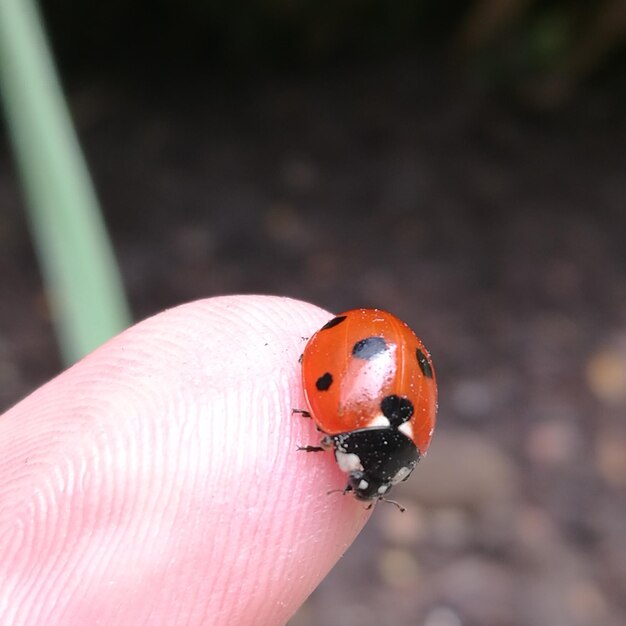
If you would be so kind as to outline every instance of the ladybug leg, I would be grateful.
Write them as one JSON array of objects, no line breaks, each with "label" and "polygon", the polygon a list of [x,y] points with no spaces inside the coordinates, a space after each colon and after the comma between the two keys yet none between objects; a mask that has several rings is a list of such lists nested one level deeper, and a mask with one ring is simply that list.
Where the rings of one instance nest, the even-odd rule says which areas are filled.
[{"label": "ladybug leg", "polygon": [[308,445],[306,446],[298,446],[298,451],[315,452],[324,451],[327,449],[326,448],[319,446],[312,446]]},{"label": "ladybug leg", "polygon": [[[310,412],[305,410],[299,409],[292,409],[292,415],[297,414],[304,418],[311,419],[312,417]],[[320,429],[316,424],[316,429],[320,432],[325,432]]]},{"label": "ladybug leg", "polygon": [[319,446],[309,446],[311,445],[303,446],[298,446],[298,450],[302,451],[311,452],[327,451],[333,447],[333,441],[331,437],[325,436],[321,441]]},{"label": "ladybug leg", "polygon": [[[348,484],[345,488],[341,489],[335,489],[327,491],[327,495],[333,494],[334,493],[342,493],[340,494],[345,495],[348,493],[352,491],[352,487]],[[370,506],[371,508],[371,503]]]}]

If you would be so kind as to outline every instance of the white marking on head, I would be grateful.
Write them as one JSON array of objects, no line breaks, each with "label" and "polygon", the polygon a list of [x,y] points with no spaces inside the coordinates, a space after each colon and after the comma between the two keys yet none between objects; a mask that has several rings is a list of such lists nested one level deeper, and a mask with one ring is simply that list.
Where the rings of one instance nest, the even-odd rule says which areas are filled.
[{"label": "white marking on head", "polygon": [[402,467],[391,480],[390,482],[394,485],[406,479],[412,472],[414,468],[412,467]]},{"label": "white marking on head", "polygon": [[364,490],[368,488],[369,487],[369,483],[365,480],[362,479],[359,483],[357,487],[360,490]]},{"label": "white marking on head", "polygon": [[363,471],[363,467],[359,456],[353,453],[347,453],[338,449],[335,452],[336,461],[342,472],[349,473],[356,471]]},{"label": "white marking on head", "polygon": [[413,429],[412,424],[408,421],[403,423],[398,427],[398,431],[399,431],[410,439],[412,439],[413,435]]},{"label": "white marking on head", "polygon": [[334,443],[333,439],[329,436],[324,436],[326,437],[323,437],[319,445],[325,449],[332,449],[334,445]]},{"label": "white marking on head", "polygon": [[378,488],[377,493],[380,495],[384,495],[390,489],[390,485],[384,484]]},{"label": "white marking on head", "polygon": [[390,422],[388,418],[381,414],[377,415],[371,420],[367,423],[367,427],[386,427],[390,426]]}]

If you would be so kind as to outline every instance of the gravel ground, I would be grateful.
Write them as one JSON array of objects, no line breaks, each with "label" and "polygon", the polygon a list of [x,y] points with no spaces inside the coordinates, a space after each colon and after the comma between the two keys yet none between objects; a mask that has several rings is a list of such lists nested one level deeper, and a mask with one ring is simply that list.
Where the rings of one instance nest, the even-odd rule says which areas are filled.
[{"label": "gravel ground", "polygon": [[[558,114],[533,115],[463,84],[446,82],[436,70],[413,71],[407,63],[299,79],[270,79],[243,87],[215,83],[205,76],[171,78],[139,87],[104,79],[73,86],[72,104],[107,215],[137,318],[189,299],[235,292],[277,293],[305,299],[335,311],[356,306],[381,306],[391,309],[414,327],[433,353],[440,384],[440,423],[429,455],[411,480],[393,493],[409,511],[380,506],[362,536],[289,625],[562,626],[626,624],[626,168],[624,94],[605,87],[590,88]],[[5,144],[0,150],[0,405],[9,405],[59,369],[44,297]]]}]

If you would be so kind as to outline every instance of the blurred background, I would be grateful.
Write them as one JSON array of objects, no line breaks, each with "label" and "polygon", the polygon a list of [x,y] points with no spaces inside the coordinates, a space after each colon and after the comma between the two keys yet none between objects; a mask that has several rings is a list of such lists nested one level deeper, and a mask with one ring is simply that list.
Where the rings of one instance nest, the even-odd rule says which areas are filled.
[{"label": "blurred background", "polygon": [[[102,207],[135,320],[185,301],[229,293],[272,293],[304,299],[334,311],[360,306],[386,307],[409,322],[432,352],[440,385],[440,422],[427,461],[394,494],[409,510],[380,506],[354,546],[290,622],[290,626],[336,625],[461,626],[611,626],[626,623],[626,53],[626,3],[620,0],[594,2],[513,0],[316,2],[301,0],[259,0],[248,4],[127,0],[93,4],[48,0],[41,7],[72,115]],[[6,408],[63,368],[54,334],[45,273],[38,264],[25,205],[5,126],[0,141],[0,408]]]}]

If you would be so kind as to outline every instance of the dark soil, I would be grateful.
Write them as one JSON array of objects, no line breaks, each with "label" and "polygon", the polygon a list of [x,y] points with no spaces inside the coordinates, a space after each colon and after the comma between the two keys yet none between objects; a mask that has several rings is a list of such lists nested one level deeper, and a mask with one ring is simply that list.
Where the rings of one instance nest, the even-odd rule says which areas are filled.
[{"label": "dark soil", "polygon": [[[406,514],[381,505],[359,540],[292,621],[292,626],[332,625],[519,626],[615,626],[626,623],[626,170],[624,97],[607,86],[590,87],[558,112],[538,115],[459,83],[442,79],[442,72],[392,64],[377,68],[347,69],[305,79],[279,78],[233,86],[204,75],[164,79],[139,87],[105,79],[72,86],[71,101],[138,319],[180,302],[218,294],[245,292],[283,294],[308,300],[335,311],[359,305],[390,308],[418,331],[433,354],[440,382],[440,423],[429,457],[395,496],[409,508]],[[0,405],[9,406],[60,369],[42,287],[6,145],[0,152]]]}]

